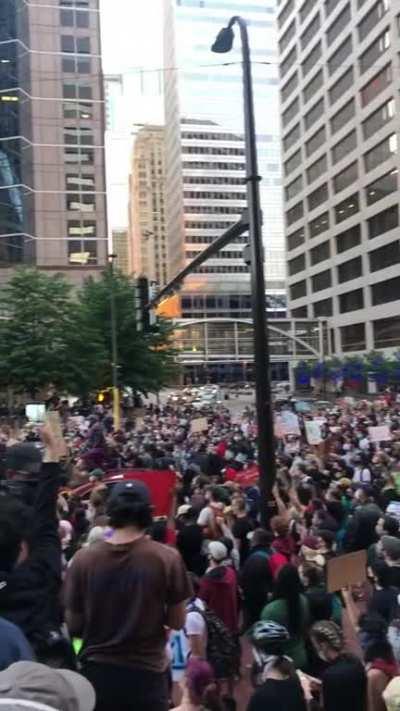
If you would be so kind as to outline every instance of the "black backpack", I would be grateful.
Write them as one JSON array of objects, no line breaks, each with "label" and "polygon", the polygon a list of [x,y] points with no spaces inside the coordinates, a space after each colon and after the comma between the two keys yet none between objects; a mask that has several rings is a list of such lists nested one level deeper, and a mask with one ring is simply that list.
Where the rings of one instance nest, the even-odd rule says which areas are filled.
[{"label": "black backpack", "polygon": [[203,610],[193,604],[188,608],[188,612],[197,612],[202,616],[206,624],[207,632],[207,651],[206,649],[207,660],[213,668],[216,678],[222,679],[234,677],[238,672],[240,659],[239,646],[232,633],[223,622],[211,609],[207,607]]}]

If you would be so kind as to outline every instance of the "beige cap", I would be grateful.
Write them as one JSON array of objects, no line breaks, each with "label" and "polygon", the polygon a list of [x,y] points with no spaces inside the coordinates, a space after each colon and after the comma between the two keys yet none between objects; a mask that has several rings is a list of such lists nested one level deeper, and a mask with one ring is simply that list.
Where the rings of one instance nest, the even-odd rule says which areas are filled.
[{"label": "beige cap", "polygon": [[2,701],[6,699],[13,700],[12,706],[19,701],[26,701],[35,702],[62,711],[93,711],[96,701],[94,689],[88,680],[78,673],[68,670],[51,668],[39,663],[22,661],[13,664],[0,673],[0,697]]}]

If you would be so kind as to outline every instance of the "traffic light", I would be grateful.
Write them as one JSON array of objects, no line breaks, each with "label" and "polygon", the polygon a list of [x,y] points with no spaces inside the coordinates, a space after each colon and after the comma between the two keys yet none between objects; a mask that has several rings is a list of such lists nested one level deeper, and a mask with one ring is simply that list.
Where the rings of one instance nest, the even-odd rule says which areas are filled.
[{"label": "traffic light", "polygon": [[151,282],[144,276],[139,276],[136,281],[136,310],[137,330],[147,332],[151,326],[155,325],[156,319],[154,309],[149,308],[149,304],[156,295],[156,282]]}]

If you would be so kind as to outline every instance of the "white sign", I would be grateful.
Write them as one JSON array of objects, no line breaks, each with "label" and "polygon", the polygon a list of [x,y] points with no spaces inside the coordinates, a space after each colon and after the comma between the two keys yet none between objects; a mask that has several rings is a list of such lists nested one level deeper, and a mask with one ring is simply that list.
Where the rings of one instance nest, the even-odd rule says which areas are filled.
[{"label": "white sign", "polygon": [[392,437],[389,427],[386,425],[382,425],[380,426],[376,426],[368,428],[369,437],[372,442],[378,443],[384,441],[391,441]]},{"label": "white sign", "polygon": [[315,446],[320,444],[324,441],[321,435],[321,429],[319,423],[314,420],[307,420],[304,422],[305,428],[307,441],[310,445]]},{"label": "white sign", "polygon": [[282,411],[281,415],[281,419],[282,425],[285,435],[294,435],[299,436],[301,435],[298,417],[295,413],[288,411]]},{"label": "white sign", "polygon": [[204,432],[202,431],[208,430],[208,422],[206,418],[198,418],[191,421],[191,432],[192,434],[199,433]]}]

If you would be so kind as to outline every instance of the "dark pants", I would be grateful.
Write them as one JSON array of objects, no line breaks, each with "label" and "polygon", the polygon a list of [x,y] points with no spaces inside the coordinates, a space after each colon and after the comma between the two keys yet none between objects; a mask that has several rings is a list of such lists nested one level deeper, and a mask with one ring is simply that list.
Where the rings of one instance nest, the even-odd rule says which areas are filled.
[{"label": "dark pants", "polygon": [[92,684],[95,690],[97,701],[95,711],[168,711],[168,679],[166,673],[157,673],[137,668],[137,669],[102,663],[92,662],[87,662],[83,664],[82,673]]}]

